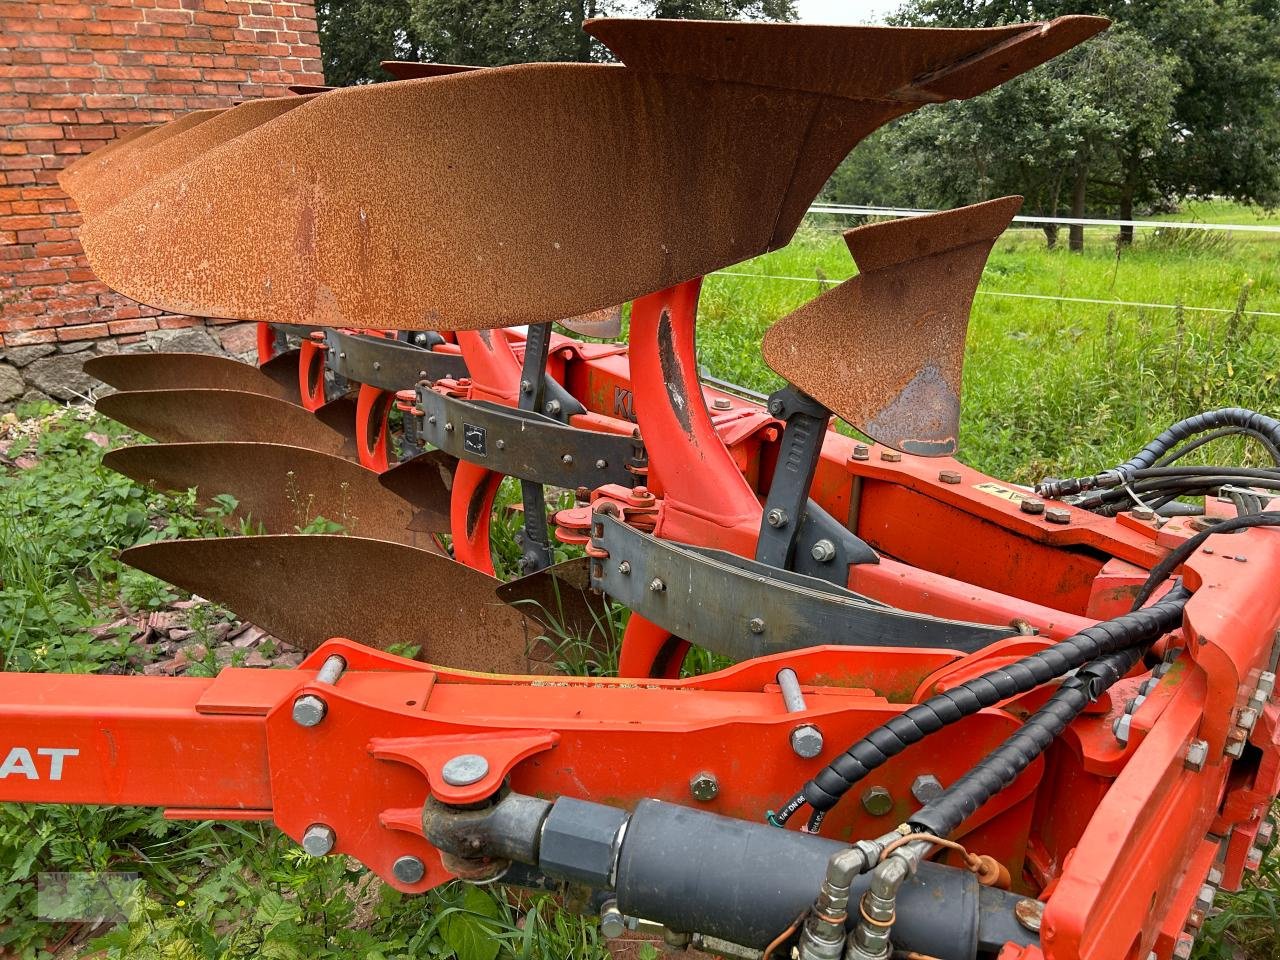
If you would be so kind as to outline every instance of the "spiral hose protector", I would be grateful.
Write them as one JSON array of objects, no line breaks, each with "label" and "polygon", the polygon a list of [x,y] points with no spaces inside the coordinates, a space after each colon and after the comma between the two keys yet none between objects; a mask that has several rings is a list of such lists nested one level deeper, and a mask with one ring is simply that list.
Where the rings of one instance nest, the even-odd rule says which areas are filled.
[{"label": "spiral hose protector", "polygon": [[1138,454],[1115,469],[1128,479],[1132,471],[1152,467],[1159,458],[1187,439],[1198,434],[1224,427],[1237,427],[1254,431],[1267,437],[1273,445],[1280,447],[1280,421],[1260,413],[1242,408],[1233,407],[1210,411],[1182,420],[1172,425],[1144,447]]},{"label": "spiral hose protector", "polygon": [[803,798],[814,811],[829,811],[853,785],[911,745],[943,727],[1038,686],[1114,651],[1145,646],[1180,624],[1182,610],[1191,593],[1179,584],[1151,606],[1093,625],[1056,644],[1009,665],[988,672],[917,704],[876,728],[837,757],[802,788]]},{"label": "spiral hose protector", "polygon": [[1122,677],[1135,665],[1142,654],[1142,647],[1135,646],[1111,653],[1094,661],[1066,680],[1044,705],[1001,745],[910,818],[911,826],[941,837],[948,836],[990,799],[1013,782],[1093,700]]}]

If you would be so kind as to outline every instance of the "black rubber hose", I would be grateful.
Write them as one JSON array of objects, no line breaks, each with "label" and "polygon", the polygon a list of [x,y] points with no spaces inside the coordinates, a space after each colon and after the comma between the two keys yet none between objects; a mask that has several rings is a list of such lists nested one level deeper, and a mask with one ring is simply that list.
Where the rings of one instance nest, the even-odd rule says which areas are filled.
[{"label": "black rubber hose", "polygon": [[1152,465],[1158,467],[1174,464],[1196,450],[1216,440],[1231,436],[1245,436],[1256,440],[1266,451],[1276,465],[1280,467],[1280,448],[1269,439],[1266,434],[1236,427],[1221,427],[1197,438],[1166,454]]},{"label": "black rubber hose", "polygon": [[1146,602],[1147,598],[1211,536],[1254,527],[1280,526],[1280,512],[1269,511],[1248,516],[1226,519],[1195,535],[1170,552],[1152,570],[1148,578],[1135,596],[1135,606]]},{"label": "black rubber hose", "polygon": [[1207,412],[1179,421],[1160,434],[1135,456],[1115,469],[1123,473],[1152,467],[1159,459],[1190,438],[1223,427],[1233,427],[1250,431],[1266,437],[1274,447],[1280,448],[1280,421],[1268,416],[1242,408],[1226,408]]},{"label": "black rubber hose", "polygon": [[1064,681],[1048,701],[1000,746],[913,815],[909,822],[913,827],[940,837],[948,836],[985,803],[1015,780],[1090,703],[1132,669],[1142,655],[1144,647],[1135,646],[1111,653],[1092,662]]},{"label": "black rubber hose", "polygon": [[1182,610],[1191,593],[1179,585],[1153,605],[1088,627],[1079,633],[1005,667],[992,670],[907,709],[857,741],[806,784],[798,794],[774,816],[776,821],[784,822],[805,802],[818,814],[831,809],[852,786],[893,757],[943,727],[1013,697],[1029,691],[1091,661],[1116,650],[1150,644],[1180,623]]}]

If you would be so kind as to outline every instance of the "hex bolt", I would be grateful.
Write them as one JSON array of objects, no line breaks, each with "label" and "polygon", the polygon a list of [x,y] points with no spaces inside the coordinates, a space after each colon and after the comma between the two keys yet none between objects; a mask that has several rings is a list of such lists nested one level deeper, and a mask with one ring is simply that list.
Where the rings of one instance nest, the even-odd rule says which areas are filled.
[{"label": "hex bolt", "polygon": [[836,548],[832,541],[824,538],[817,541],[813,546],[811,550],[811,555],[814,560],[823,563],[830,562],[836,556]]},{"label": "hex bolt", "polygon": [[393,876],[402,883],[411,885],[420,882],[425,876],[425,866],[419,858],[409,855],[398,858],[393,864],[392,869]]},{"label": "hex bolt", "polygon": [[1046,508],[1045,503],[1041,500],[1034,498],[1023,498],[1019,504],[1021,512],[1032,515],[1039,515],[1044,513]]},{"label": "hex bolt", "polygon": [[1137,505],[1130,511],[1132,516],[1136,519],[1144,522],[1148,522],[1154,520],[1156,513],[1154,509],[1148,506],[1142,505]]},{"label": "hex bolt", "polygon": [[942,794],[944,789],[938,778],[932,774],[923,774],[916,777],[913,781],[910,789],[914,798],[922,804],[927,804]]},{"label": "hex bolt", "polygon": [[480,782],[489,772],[489,763],[484,756],[477,754],[461,754],[450,759],[443,766],[441,773],[446,784],[453,786],[465,786]]},{"label": "hex bolt", "polygon": [[1251,707],[1247,707],[1240,710],[1238,717],[1237,724],[1242,729],[1246,731],[1251,732],[1256,725],[1258,717],[1258,711]]},{"label": "hex bolt", "polygon": [[851,455],[851,459],[861,461],[869,460],[869,447],[864,444],[856,444]]},{"label": "hex bolt", "polygon": [[1127,701],[1125,708],[1125,713],[1130,714],[1135,714],[1147,697],[1140,695]]},{"label": "hex bolt", "polygon": [[551,400],[546,403],[543,410],[549,415],[557,415],[562,411],[561,403],[557,400]]},{"label": "hex bolt", "polygon": [[812,724],[804,724],[792,730],[789,737],[791,747],[794,753],[802,759],[813,759],[820,755],[824,748],[824,737],[820,730]]},{"label": "hex bolt", "polygon": [[333,828],[326,824],[317,823],[309,826],[304,832],[301,844],[305,852],[312,857],[322,857],[328,855],[336,845],[336,834]]},{"label": "hex bolt", "polygon": [[616,900],[611,899],[604,902],[601,907],[600,920],[600,929],[603,936],[611,939],[620,937],[625,933],[626,927],[624,915],[618,907]]},{"label": "hex bolt", "polygon": [[1203,913],[1207,913],[1212,908],[1217,892],[1216,888],[1212,885],[1208,884],[1204,884],[1200,889],[1195,904],[1195,908]]},{"label": "hex bolt", "polygon": [[769,510],[766,518],[769,525],[775,528],[780,528],[786,525],[789,521],[789,517],[787,513],[784,509],[775,507]]},{"label": "hex bolt", "polygon": [[1051,507],[1046,509],[1044,514],[1045,520],[1051,523],[1064,525],[1071,523],[1072,515],[1070,510],[1062,507]]},{"label": "hex bolt", "polygon": [[501,439],[497,439],[495,444],[498,450],[502,450],[500,449],[505,449],[505,440]]},{"label": "hex bolt", "polygon": [[295,723],[300,726],[308,728],[318,726],[323,720],[327,712],[327,705],[323,699],[313,694],[308,694],[297,698],[294,702],[292,710],[292,717]]},{"label": "hex bolt", "polygon": [[1237,727],[1230,732],[1227,737],[1227,741],[1224,752],[1227,755],[1234,758],[1240,758],[1244,752],[1244,748],[1248,736],[1246,732]]},{"label": "hex bolt", "polygon": [[656,593],[665,591],[666,587],[665,583],[661,578],[655,577],[649,582],[649,590]]},{"label": "hex bolt", "polygon": [[873,816],[885,816],[893,811],[893,797],[885,787],[879,786],[873,786],[864,791],[860,801],[867,813]]},{"label": "hex bolt", "polygon": [[1193,739],[1189,744],[1184,759],[1184,767],[1194,772],[1199,772],[1203,770],[1208,758],[1208,742],[1200,739]]},{"label": "hex bolt", "polygon": [[1209,884],[1216,887],[1221,884],[1223,877],[1221,870],[1216,867],[1211,867],[1208,872],[1206,880]]},{"label": "hex bolt", "polygon": [[705,802],[713,800],[718,794],[719,790],[718,780],[713,773],[703,771],[695,775],[690,781],[689,787],[691,796],[697,800]]},{"label": "hex bolt", "polygon": [[596,469],[603,470],[608,466],[607,460],[600,458],[595,461],[595,465]]},{"label": "hex bolt", "polygon": [[1174,947],[1173,956],[1179,960],[1189,960],[1194,948],[1194,938],[1190,935],[1185,933],[1180,935]]},{"label": "hex bolt", "polygon": [[1245,869],[1251,872],[1256,872],[1260,868],[1264,853],[1260,847],[1254,846],[1248,850],[1245,861]]},{"label": "hex bolt", "polygon": [[902,459],[902,455],[900,452],[891,450],[882,450],[880,453],[880,460],[887,462],[900,462]]},{"label": "hex bolt", "polygon": [[1020,925],[1032,932],[1038,933],[1041,929],[1044,910],[1045,906],[1043,902],[1032,898],[1021,898],[1014,906],[1015,917]]},{"label": "hex bolt", "polygon": [[618,564],[617,571],[620,575],[626,576],[631,573],[631,565],[629,561],[624,560]]},{"label": "hex bolt", "polygon": [[781,399],[775,399],[770,400],[768,403],[768,409],[770,413],[776,417],[781,415],[784,409],[784,405]]},{"label": "hex bolt", "polygon": [[958,471],[950,470],[943,470],[939,472],[938,478],[941,483],[953,485],[962,483],[962,479],[961,475]]},{"label": "hex bolt", "polygon": [[1257,845],[1264,848],[1269,846],[1274,833],[1275,825],[1270,819],[1264,819],[1260,824],[1257,831],[1256,836]]},{"label": "hex bolt", "polygon": [[749,621],[748,626],[751,633],[758,635],[764,632],[766,625],[764,620],[758,617],[754,617]]},{"label": "hex bolt", "polygon": [[574,458],[571,454],[565,453],[561,459],[562,463],[566,465],[570,465],[574,462]]},{"label": "hex bolt", "polygon": [[732,402],[729,398],[723,397],[718,397],[713,399],[712,406],[713,409],[719,411],[726,411],[732,409]]},{"label": "hex bolt", "polygon": [[530,381],[526,380],[522,380],[520,383],[520,389],[522,393],[528,393],[532,392],[532,385]]},{"label": "hex bolt", "polygon": [[450,421],[446,421],[444,428],[446,432],[450,433],[454,431],[454,424]]},{"label": "hex bolt", "polygon": [[1127,745],[1129,741],[1132,716],[1131,714],[1125,713],[1113,722],[1113,732],[1116,740],[1122,745]]}]

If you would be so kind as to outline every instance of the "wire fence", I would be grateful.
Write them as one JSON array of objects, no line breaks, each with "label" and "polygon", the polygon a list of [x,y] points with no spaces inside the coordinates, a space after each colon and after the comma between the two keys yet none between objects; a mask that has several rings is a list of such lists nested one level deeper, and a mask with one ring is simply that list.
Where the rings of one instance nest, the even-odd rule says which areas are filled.
[{"label": "wire fence", "polygon": [[[1135,220],[1044,217],[1019,215],[1012,218],[1016,223],[1123,227],[1130,226],[1136,229],[1170,229],[1226,232],[1237,231],[1280,235],[1280,225],[1252,224],[1224,224],[1187,221]],[[1166,303],[985,290],[979,288],[977,296],[1106,306],[1113,308],[1138,308],[1275,318],[1280,316],[1280,312]],[[816,203],[809,208],[809,213],[900,218],[924,215],[941,211],[926,209],[826,203]],[[840,280],[748,272],[730,268],[708,275],[714,277],[818,284],[826,287]]]}]

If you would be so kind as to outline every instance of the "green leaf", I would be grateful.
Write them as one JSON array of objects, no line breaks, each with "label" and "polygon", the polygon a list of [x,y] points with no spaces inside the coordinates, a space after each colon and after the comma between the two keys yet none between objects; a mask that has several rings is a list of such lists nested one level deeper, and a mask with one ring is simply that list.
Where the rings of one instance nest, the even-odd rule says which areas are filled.
[{"label": "green leaf", "polygon": [[500,948],[496,925],[486,920],[498,920],[501,914],[497,905],[489,894],[475,886],[467,886],[464,891],[461,907],[451,912],[442,919],[440,926],[441,935],[459,960],[496,960]]},{"label": "green leaf", "polygon": [[301,918],[301,909],[296,903],[287,901],[278,893],[274,891],[267,891],[261,897],[255,915],[255,921],[269,928],[274,927],[282,923],[295,921]]}]

